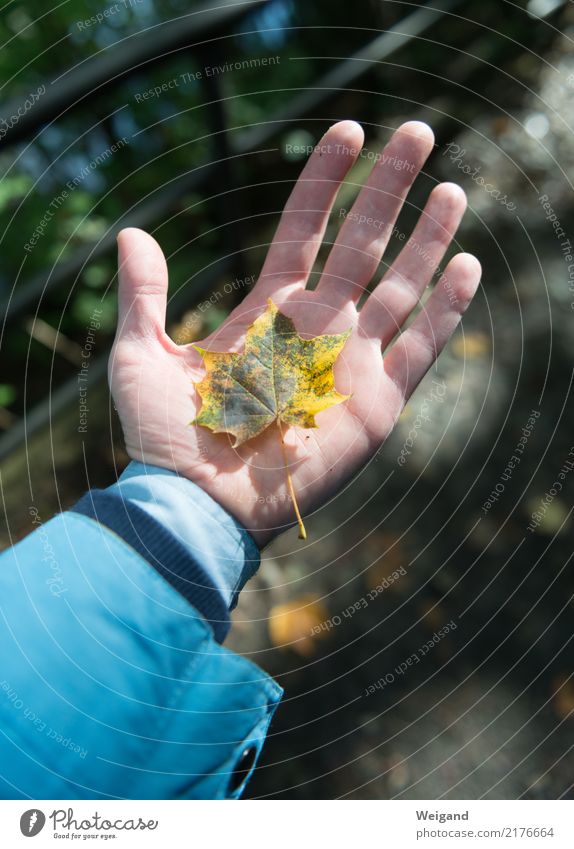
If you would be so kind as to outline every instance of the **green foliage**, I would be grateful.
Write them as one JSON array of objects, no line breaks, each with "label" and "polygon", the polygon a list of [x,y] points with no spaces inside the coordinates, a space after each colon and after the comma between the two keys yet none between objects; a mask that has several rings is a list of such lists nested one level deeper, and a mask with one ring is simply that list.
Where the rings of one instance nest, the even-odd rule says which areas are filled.
[{"label": "green foliage", "polygon": [[10,405],[15,399],[17,394],[15,387],[9,384],[0,384],[0,407],[6,407]]},{"label": "green foliage", "polygon": [[[343,0],[272,0],[234,25],[233,31],[197,48],[177,51],[110,86],[102,88],[21,145],[0,149],[0,223],[1,242],[0,291],[3,297],[32,280],[49,281],[56,266],[120,229],[125,215],[155,201],[163,188],[176,186],[207,163],[227,159],[210,101],[222,100],[232,144],[241,132],[266,124],[340,62],[410,11],[401,4],[368,0],[363,4],[350,4]],[[148,225],[169,257],[171,294],[183,291],[222,256],[229,254],[238,274],[242,263],[254,272],[279,210],[302,163],[286,159],[281,148],[291,132],[313,143],[328,122],[346,114],[361,117],[367,128],[394,110],[407,108],[414,91],[418,104],[425,101],[437,79],[431,72],[444,63],[439,41],[421,38],[405,46],[399,62],[374,63],[355,89],[296,124],[279,124],[268,153],[232,158],[227,166],[218,165],[198,189],[182,188],[181,198],[169,210],[158,212]],[[91,60],[104,61],[120,44],[128,47],[147,29],[176,18],[191,15],[201,3],[178,0],[120,0],[103,4],[96,0],[72,0],[50,7],[37,0],[9,5],[0,19],[0,71],[5,82],[3,120],[8,121],[21,101],[52,80],[84,69]],[[77,277],[42,297],[39,313],[81,344],[94,303],[107,289],[114,290],[114,258],[112,250],[107,256],[88,260]],[[112,334],[115,311],[112,296],[107,294],[103,333]],[[497,2],[489,0],[476,6],[485,22],[496,14]],[[4,344],[16,351],[23,346],[20,330],[9,330]],[[498,23],[499,29],[512,28],[512,16]]]}]

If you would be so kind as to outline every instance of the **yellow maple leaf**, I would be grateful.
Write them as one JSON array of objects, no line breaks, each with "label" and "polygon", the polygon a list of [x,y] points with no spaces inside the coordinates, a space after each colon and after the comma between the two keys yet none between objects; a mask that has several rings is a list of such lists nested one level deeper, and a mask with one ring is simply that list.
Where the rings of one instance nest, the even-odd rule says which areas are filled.
[{"label": "yellow maple leaf", "polygon": [[314,416],[319,412],[348,399],[334,388],[333,366],[351,331],[333,335],[325,335],[306,340],[299,336],[291,319],[281,313],[270,299],[267,308],[247,329],[244,353],[225,353],[213,352],[194,346],[202,355],[206,371],[205,377],[196,387],[203,401],[200,413],[192,423],[210,428],[214,433],[227,432],[235,437],[235,447],[257,436],[275,421],[307,428],[317,427]]},{"label": "yellow maple leaf", "polygon": [[316,651],[315,636],[323,637],[325,632],[318,627],[328,619],[328,612],[320,598],[313,594],[305,594],[286,603],[273,606],[269,614],[268,627],[270,638],[274,646],[284,649],[288,648],[302,656],[312,656]]},{"label": "yellow maple leaf", "polygon": [[[258,436],[276,421],[282,436],[282,424],[307,428],[316,428],[315,414],[349,398],[335,389],[333,367],[351,332],[320,336],[307,340],[299,336],[291,319],[281,313],[272,301],[268,300],[267,308],[247,329],[243,353],[215,352],[194,345],[203,358],[206,374],[196,387],[202,401],[201,410],[191,424],[207,427],[214,433],[228,433],[235,437],[234,448]],[[290,476],[287,471],[288,482],[299,524],[301,537],[305,539],[305,531],[300,517]]]}]

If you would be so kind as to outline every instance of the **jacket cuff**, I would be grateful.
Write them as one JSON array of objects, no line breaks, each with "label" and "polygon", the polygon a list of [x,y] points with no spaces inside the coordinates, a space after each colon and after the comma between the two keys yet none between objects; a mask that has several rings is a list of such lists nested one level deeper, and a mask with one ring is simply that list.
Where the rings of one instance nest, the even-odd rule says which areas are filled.
[{"label": "jacket cuff", "polygon": [[72,509],[100,522],[118,534],[143,557],[208,620],[218,641],[222,642],[229,629],[229,611],[236,605],[239,593],[248,579],[254,574],[260,563],[259,550],[246,529],[197,485],[169,470],[132,461],[115,485],[103,490],[91,490]]}]

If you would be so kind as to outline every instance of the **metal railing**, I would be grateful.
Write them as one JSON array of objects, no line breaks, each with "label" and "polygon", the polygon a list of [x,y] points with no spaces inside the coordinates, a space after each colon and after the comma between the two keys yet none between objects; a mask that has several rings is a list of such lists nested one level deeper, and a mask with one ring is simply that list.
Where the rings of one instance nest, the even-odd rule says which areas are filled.
[{"label": "metal railing", "polygon": [[[221,162],[259,150],[287,127],[308,116],[343,91],[353,91],[353,86],[378,63],[387,59],[424,34],[440,20],[463,4],[464,0],[431,0],[425,6],[406,5],[414,9],[388,31],[376,35],[351,57],[332,57],[336,64],[331,70],[303,90],[295,89],[289,105],[271,114],[264,124],[233,132],[227,126],[217,77],[203,82],[211,129],[218,141],[221,160],[208,161],[171,180],[114,222],[113,228],[92,244],[82,247],[49,272],[40,272],[22,283],[0,307],[2,331],[33,306],[37,309],[42,300],[71,280],[77,279],[86,266],[114,249],[116,232],[126,225],[150,229],[176,207],[182,196],[192,190],[196,191],[213,179]],[[4,139],[3,146],[22,142],[68,116],[96,91],[101,92],[110,86],[124,83],[130,76],[155,63],[165,62],[182,50],[201,51],[212,41],[233,30],[249,12],[268,4],[269,0],[235,0],[222,6],[208,4],[179,20],[157,26],[90,59],[72,74],[64,73],[51,83],[45,96],[35,109],[25,115]],[[77,386],[75,377],[55,389],[0,438],[0,460],[5,457],[75,399]],[[170,302],[171,313],[194,305],[211,288],[224,267],[224,262],[194,280],[193,286]],[[481,57],[483,38],[475,39],[476,55],[465,45],[464,55],[453,63],[464,64],[464,73],[468,76],[484,67]],[[107,353],[91,364],[90,381],[97,382],[105,378]],[[16,114],[17,104],[6,106]],[[225,254],[231,253],[227,244]]]}]

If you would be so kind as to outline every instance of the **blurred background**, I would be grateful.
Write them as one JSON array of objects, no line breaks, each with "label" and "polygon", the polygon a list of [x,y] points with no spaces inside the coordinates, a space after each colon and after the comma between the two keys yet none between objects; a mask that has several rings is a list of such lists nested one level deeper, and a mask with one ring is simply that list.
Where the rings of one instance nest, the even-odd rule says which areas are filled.
[{"label": "blurred background", "polygon": [[[573,798],[574,770],[572,511],[574,434],[571,404],[574,298],[574,135],[574,7],[559,0],[432,0],[428,4],[390,0],[219,0],[197,3],[186,0],[70,0],[57,4],[11,0],[0,18],[0,221],[1,249],[0,464],[4,547],[32,531],[28,506],[33,503],[44,520],[74,503],[88,487],[110,485],[128,462],[106,381],[106,363],[116,319],[115,236],[124,225],[140,226],[154,234],[168,257],[170,272],[169,332],[177,342],[190,342],[213,330],[253,284],[284,203],[312,145],[336,119],[355,118],[365,127],[366,146],[333,211],[327,242],[393,129],[406,119],[424,119],[435,129],[436,146],[397,224],[407,234],[435,182],[454,179],[467,190],[470,205],[454,248],[476,253],[485,269],[481,290],[450,346],[414,395],[389,442],[352,485],[308,521],[309,540],[302,544],[292,530],[264,552],[262,569],[243,592],[229,644],[273,674],[287,691],[247,795],[268,798]],[[385,266],[401,245],[395,239],[384,258]]]}]

